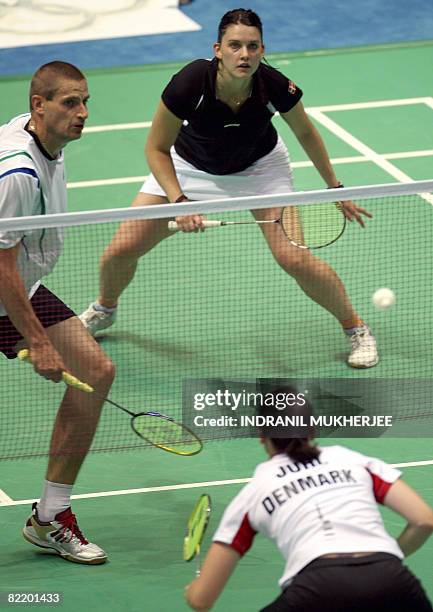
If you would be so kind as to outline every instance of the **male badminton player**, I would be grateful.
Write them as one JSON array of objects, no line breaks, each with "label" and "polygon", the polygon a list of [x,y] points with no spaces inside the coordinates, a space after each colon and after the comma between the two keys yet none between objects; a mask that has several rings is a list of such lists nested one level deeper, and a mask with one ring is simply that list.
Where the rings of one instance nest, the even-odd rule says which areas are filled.
[{"label": "male badminton player", "polygon": [[[40,283],[41,279],[52,271],[62,248],[62,232],[59,228],[33,231],[0,231],[0,350],[10,359],[14,359],[21,348],[28,348],[34,369],[41,377],[59,382],[63,371],[68,371],[87,381],[104,395],[108,394],[114,375],[113,365],[67,305]],[[63,149],[69,142],[79,139],[88,116],[87,103],[89,96],[86,78],[75,66],[58,60],[40,67],[33,76],[30,87],[30,113],[18,116],[0,128],[0,216],[7,217],[65,212],[67,204]],[[70,508],[71,491],[81,465],[91,444],[97,425],[103,400],[93,395],[68,387],[59,408],[53,430],[47,471],[41,499],[34,507],[23,531],[25,539],[39,547],[53,550],[67,560],[87,564],[104,563],[107,557],[103,549],[85,539]],[[30,410],[26,418],[28,428],[32,427]]]},{"label": "male badminton player", "polygon": [[[218,40],[214,45],[214,60],[195,60],[174,76],[164,91],[153,121],[146,147],[147,159],[152,172],[133,202],[133,206],[145,206],[150,204],[261,195],[293,191],[289,152],[271,122],[276,110],[292,130],[329,188],[342,186],[336,177],[321,137],[305,112],[301,101],[302,91],[282,73],[262,62],[264,55],[261,19],[252,10],[238,9],[227,12],[219,23]],[[276,262],[298,283],[307,296],[334,315],[346,333],[350,347],[348,365],[358,368],[373,367],[379,360],[375,339],[369,328],[351,304],[342,282],[333,269],[306,249],[300,249],[286,241],[279,225],[260,226]],[[113,324],[120,295],[133,279],[139,258],[170,235],[166,220],[147,220],[138,222],[123,222],[101,259],[100,296],[80,317],[92,335]],[[347,218],[364,226],[363,215],[372,216],[352,202],[342,202],[342,208]],[[197,231],[203,228],[203,219],[199,214],[176,219],[184,231]],[[276,219],[280,214],[276,208],[252,212],[256,220]]]},{"label": "male badminton player", "polygon": [[[318,447],[313,440],[313,430],[307,425],[311,410],[308,404],[276,410],[267,399],[267,406],[262,408],[262,414],[269,416],[302,416],[307,426],[263,429],[261,441],[269,459],[257,466],[253,477],[228,506],[217,529],[201,570],[201,575],[186,588],[186,600],[194,610],[209,610],[222,591],[242,556],[249,550],[256,534],[261,533],[275,544],[285,560],[285,567],[279,582],[281,593],[273,602],[263,608],[261,612],[285,612],[305,610],[309,612],[382,612],[387,609],[396,612],[432,612],[432,608],[419,581],[402,563],[402,559],[422,546],[433,531],[433,511],[418,494],[400,479],[401,473],[379,459],[365,456],[342,446]],[[408,523],[396,540],[385,529],[377,503],[383,504],[405,518]],[[275,400],[283,393],[293,393],[294,389],[280,389],[273,393]]]}]

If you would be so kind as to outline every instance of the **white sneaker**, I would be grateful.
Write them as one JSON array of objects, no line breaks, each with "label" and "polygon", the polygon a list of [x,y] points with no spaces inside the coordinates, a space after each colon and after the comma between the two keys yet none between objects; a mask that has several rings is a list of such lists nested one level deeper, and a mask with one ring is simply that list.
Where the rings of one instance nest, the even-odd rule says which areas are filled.
[{"label": "white sneaker", "polygon": [[113,325],[116,319],[116,309],[112,312],[108,313],[94,308],[94,303],[91,303],[87,309],[78,317],[93,337],[98,332],[107,328]]},{"label": "white sneaker", "polygon": [[354,368],[367,368],[375,366],[379,360],[375,338],[366,324],[357,328],[354,333],[348,336],[351,347],[347,361],[350,366]]},{"label": "white sneaker", "polygon": [[69,561],[84,564],[101,564],[106,562],[107,558],[105,551],[95,544],[88,542],[79,529],[75,516],[72,512],[70,507],[60,513],[57,514],[52,522],[44,523],[40,522],[37,512],[37,505],[35,502],[32,507],[32,515],[27,521],[23,531],[24,538],[31,543],[42,548],[52,549],[63,558]]}]

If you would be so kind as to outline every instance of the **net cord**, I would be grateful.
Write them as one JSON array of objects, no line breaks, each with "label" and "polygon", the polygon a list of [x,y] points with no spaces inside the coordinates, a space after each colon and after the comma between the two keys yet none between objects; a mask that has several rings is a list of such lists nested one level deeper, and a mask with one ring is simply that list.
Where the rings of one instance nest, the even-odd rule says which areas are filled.
[{"label": "net cord", "polygon": [[63,227],[121,221],[171,218],[184,215],[197,214],[203,215],[230,211],[236,211],[288,206],[299,206],[323,202],[351,200],[358,201],[371,198],[383,198],[397,196],[433,193],[433,180],[426,181],[415,181],[408,183],[384,184],[344,188],[294,192],[245,197],[195,201],[177,204],[173,203],[152,205],[141,207],[128,207],[99,210],[8,218],[0,219],[0,232],[19,230],[33,230],[47,228]]}]

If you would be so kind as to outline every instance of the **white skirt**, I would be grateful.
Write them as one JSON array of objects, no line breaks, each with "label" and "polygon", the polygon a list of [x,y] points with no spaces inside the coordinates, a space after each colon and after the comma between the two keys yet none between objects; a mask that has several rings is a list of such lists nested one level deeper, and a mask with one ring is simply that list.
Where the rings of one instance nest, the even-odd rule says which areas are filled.
[{"label": "white skirt", "polygon": [[[292,172],[288,150],[281,138],[279,136],[277,143],[272,151],[242,171],[226,175],[216,175],[205,172],[198,169],[178,155],[172,146],[171,153],[177,177],[183,193],[192,200],[205,200],[284,193],[293,191],[293,185]],[[162,196],[166,195],[151,173],[139,191],[148,194]]]}]

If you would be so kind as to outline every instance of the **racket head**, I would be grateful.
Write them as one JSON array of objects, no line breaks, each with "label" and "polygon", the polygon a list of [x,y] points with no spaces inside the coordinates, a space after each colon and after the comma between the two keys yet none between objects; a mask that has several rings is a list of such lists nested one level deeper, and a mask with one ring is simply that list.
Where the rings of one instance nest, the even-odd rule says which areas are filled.
[{"label": "racket head", "polygon": [[207,494],[202,494],[198,499],[189,517],[187,525],[187,531],[184,539],[183,552],[183,559],[188,562],[192,560],[200,551],[200,547],[209,522],[211,511],[211,497]]},{"label": "racket head", "polygon": [[330,245],[337,241],[345,231],[346,225],[346,218],[339,203],[320,203],[316,204],[308,204],[300,206],[289,206],[282,209],[280,219],[280,224],[284,233],[290,242],[299,248],[310,249],[319,249]]},{"label": "racket head", "polygon": [[154,446],[171,453],[183,456],[190,456],[198,454],[203,449],[203,443],[189,428],[168,416],[155,412],[147,412],[135,414],[131,420],[131,427],[137,435]]}]

